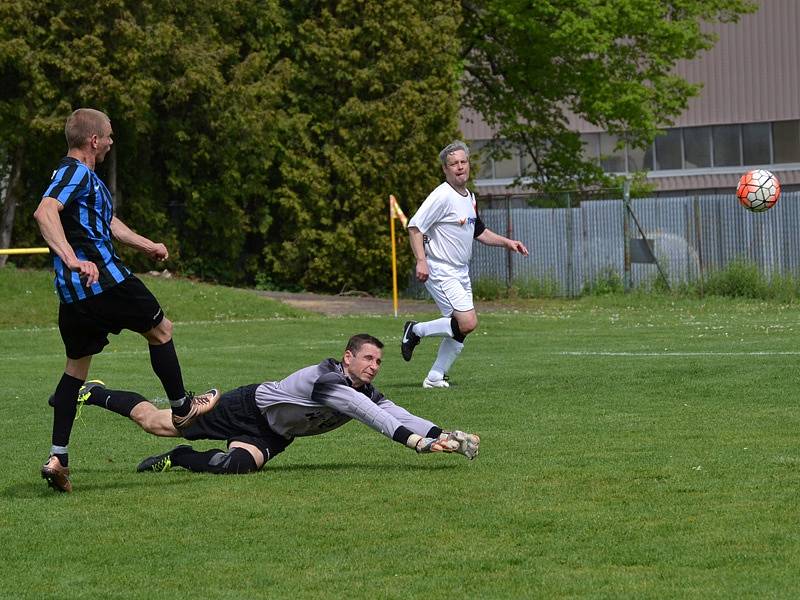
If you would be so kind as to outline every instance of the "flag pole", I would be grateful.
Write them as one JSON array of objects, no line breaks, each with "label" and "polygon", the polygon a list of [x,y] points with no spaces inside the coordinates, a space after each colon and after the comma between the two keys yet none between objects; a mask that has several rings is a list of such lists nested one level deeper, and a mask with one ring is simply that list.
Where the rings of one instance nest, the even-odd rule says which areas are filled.
[{"label": "flag pole", "polygon": [[395,221],[395,213],[394,206],[396,201],[392,195],[390,195],[389,215],[390,219],[391,245],[392,269],[393,295],[393,301],[394,317],[397,318],[398,314],[398,298],[397,277],[396,254]]}]

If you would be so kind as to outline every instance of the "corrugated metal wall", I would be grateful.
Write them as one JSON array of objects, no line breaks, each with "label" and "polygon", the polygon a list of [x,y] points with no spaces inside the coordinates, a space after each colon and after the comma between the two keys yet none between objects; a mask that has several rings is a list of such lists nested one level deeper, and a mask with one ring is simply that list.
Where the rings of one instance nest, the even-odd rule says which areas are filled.
[{"label": "corrugated metal wall", "polygon": [[704,87],[700,95],[690,100],[688,109],[674,123],[679,127],[720,123],[753,122],[797,118],[800,95],[800,74],[796,66],[800,51],[800,39],[796,33],[800,20],[800,2],[796,0],[760,0],[758,12],[742,16],[737,23],[706,25],[702,28],[718,35],[719,39],[713,48],[691,61],[683,61],[677,65],[676,73],[694,83],[702,83]]},{"label": "corrugated metal wall", "polygon": [[[778,204],[766,213],[754,214],[743,209],[732,195],[683,197],[631,200],[631,208],[647,239],[651,240],[655,255],[672,285],[697,279],[703,274],[723,268],[735,258],[744,258],[758,265],[765,274],[800,274],[800,192],[784,192]],[[483,277],[502,282],[523,284],[528,279],[557,282],[562,295],[579,295],[584,287],[613,273],[622,278],[624,271],[623,204],[621,199],[586,202],[578,207],[551,209],[523,208],[481,210],[481,216],[488,227],[497,232],[523,241],[531,253],[527,258],[475,242],[470,270],[473,282]],[[632,282],[635,287],[654,281],[658,274],[657,265],[634,263],[631,270]],[[631,224],[631,237],[641,237],[633,220]]]}]

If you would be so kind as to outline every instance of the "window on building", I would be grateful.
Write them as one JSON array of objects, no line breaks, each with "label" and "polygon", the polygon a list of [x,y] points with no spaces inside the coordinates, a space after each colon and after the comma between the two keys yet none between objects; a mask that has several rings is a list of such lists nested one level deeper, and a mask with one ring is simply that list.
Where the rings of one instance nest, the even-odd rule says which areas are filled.
[{"label": "window on building", "polygon": [[652,170],[652,143],[647,150],[640,148],[633,148],[629,146],[626,151],[628,164],[627,167],[629,172],[633,172],[643,170]]},{"label": "window on building", "polygon": [[470,152],[470,165],[472,177],[476,179],[490,179],[494,178],[492,168],[492,160],[487,156],[488,152],[484,149],[489,140],[478,140],[469,144]]},{"label": "window on building", "polygon": [[707,168],[712,166],[711,147],[711,127],[691,127],[683,129],[684,155],[684,168],[688,169],[699,168]]},{"label": "window on building", "polygon": [[773,162],[778,164],[785,163],[800,163],[800,120],[792,120],[790,121],[781,121],[772,123],[773,155]]},{"label": "window on building", "polygon": [[521,161],[522,173],[525,175],[530,175],[535,169],[533,160],[531,156],[526,149],[520,149],[521,157]]},{"label": "window on building", "polygon": [[515,148],[506,148],[510,153],[510,157],[503,159],[494,159],[494,179],[512,179],[518,177],[520,173],[520,159],[518,150]]},{"label": "window on building", "polygon": [[716,167],[741,165],[740,146],[739,125],[726,125],[722,126],[714,126],[712,130],[714,165]]},{"label": "window on building", "polygon": [[658,136],[655,141],[655,148],[656,170],[669,170],[682,168],[682,154],[681,129],[669,129],[663,134]]},{"label": "window on building", "polygon": [[582,133],[580,136],[584,151],[584,158],[597,162],[599,159],[599,146],[600,134],[596,133]]},{"label": "window on building", "polygon": [[[657,137],[654,143],[644,149],[626,147],[620,151],[615,149],[619,137],[605,133],[580,133],[584,159],[593,161],[609,173],[662,170],[703,169],[719,167],[767,165],[771,164],[800,163],[800,119],[774,122],[676,128],[669,129]],[[473,175],[479,179],[512,179],[519,176],[523,167],[527,173],[533,168],[531,158],[519,148],[514,149],[509,158],[495,161],[488,158],[484,149],[489,140],[479,140],[471,144],[471,151],[477,155],[472,162]]]},{"label": "window on building", "polygon": [[599,147],[600,165],[605,172],[614,173],[624,173],[626,169],[625,160],[625,151],[624,146],[621,150],[615,149],[619,140],[618,136],[605,133],[601,133],[599,140]]},{"label": "window on building", "polygon": [[742,153],[744,165],[762,165],[771,163],[770,138],[771,129],[769,123],[751,123],[742,125]]}]

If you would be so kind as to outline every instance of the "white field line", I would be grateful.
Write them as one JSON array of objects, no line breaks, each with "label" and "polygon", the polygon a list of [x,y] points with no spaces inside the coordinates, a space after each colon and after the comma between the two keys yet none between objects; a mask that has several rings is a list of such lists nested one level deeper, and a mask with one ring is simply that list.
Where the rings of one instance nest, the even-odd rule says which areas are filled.
[{"label": "white field line", "polygon": [[769,356],[800,355],[800,351],[762,351],[740,352],[715,352],[711,351],[699,352],[624,352],[602,351],[561,351],[553,354],[567,356],[591,356],[646,357],[656,357],[660,356],[669,357],[673,356],[678,357],[705,356]]},{"label": "white field line", "polygon": [[[271,322],[283,320],[281,317],[275,317],[271,318],[234,319],[220,320],[208,320],[186,321],[173,321],[174,326],[189,325],[222,325],[240,323],[250,323]],[[12,328],[0,329],[0,333],[6,332],[11,333],[23,333],[49,331],[58,331],[58,326],[45,326],[43,327],[17,328]]]},{"label": "white field line", "polygon": [[[21,354],[3,357],[3,361],[15,361],[37,359],[50,359],[55,356],[64,357],[64,348],[55,348],[50,352],[37,351],[29,355]],[[229,352],[256,351],[264,347],[264,344],[253,343],[251,344],[229,345],[217,345],[210,349],[215,352]],[[130,357],[150,354],[144,343],[143,348],[131,350],[116,350],[110,348],[101,354],[104,358]],[[310,350],[327,346],[335,346],[338,351],[345,342],[336,338],[303,343],[303,347]],[[184,348],[178,348],[179,357],[209,350],[207,347],[198,349],[188,346]],[[269,342],[273,347],[281,343]],[[293,344],[295,342],[287,341],[285,345]]]}]

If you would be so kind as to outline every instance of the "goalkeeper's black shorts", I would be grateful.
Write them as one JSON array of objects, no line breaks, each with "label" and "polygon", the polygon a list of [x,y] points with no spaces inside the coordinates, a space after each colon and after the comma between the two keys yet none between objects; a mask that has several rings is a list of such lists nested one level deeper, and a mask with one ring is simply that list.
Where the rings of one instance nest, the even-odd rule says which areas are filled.
[{"label": "goalkeeper's black shorts", "polygon": [[219,440],[226,440],[228,444],[235,441],[251,444],[259,448],[264,455],[265,462],[282,452],[293,440],[285,438],[272,430],[259,410],[255,401],[255,393],[259,383],[240,387],[224,393],[214,409],[198,418],[195,422],[181,432],[184,438],[190,440],[208,439]]}]

